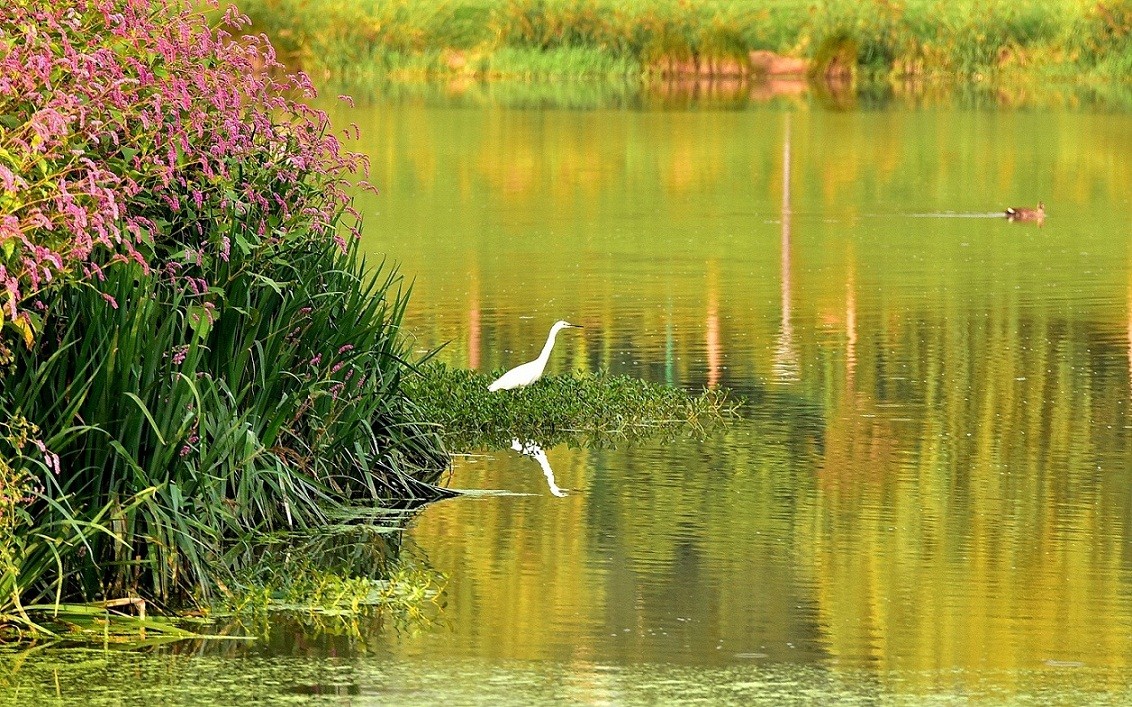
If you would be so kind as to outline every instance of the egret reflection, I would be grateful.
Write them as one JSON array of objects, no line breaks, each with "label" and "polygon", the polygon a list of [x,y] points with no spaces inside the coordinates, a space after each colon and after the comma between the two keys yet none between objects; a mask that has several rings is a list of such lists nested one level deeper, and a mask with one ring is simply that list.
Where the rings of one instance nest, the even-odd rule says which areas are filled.
[{"label": "egret reflection", "polygon": [[546,479],[551,494],[557,497],[565,497],[567,494],[558,487],[555,481],[554,475],[545,451],[537,444],[533,442],[521,442],[518,438],[512,440],[512,448],[516,451],[537,461],[542,469]]}]

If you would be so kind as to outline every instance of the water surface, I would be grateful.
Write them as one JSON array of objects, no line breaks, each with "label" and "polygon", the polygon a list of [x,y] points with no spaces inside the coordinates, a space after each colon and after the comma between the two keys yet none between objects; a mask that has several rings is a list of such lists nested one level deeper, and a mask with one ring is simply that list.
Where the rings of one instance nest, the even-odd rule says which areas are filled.
[{"label": "water surface", "polygon": [[[1132,648],[1132,425],[1130,417],[1132,121],[1125,112],[1057,107],[1019,109],[901,103],[843,112],[804,97],[724,109],[708,105],[571,109],[419,100],[360,108],[347,114],[363,126],[382,196],[366,200],[368,249],[396,256],[416,279],[408,324],[423,349],[448,342],[441,357],[455,365],[498,370],[534,356],[551,322],[564,317],[588,327],[560,337],[553,371],[609,369],[686,387],[726,386],[748,399],[747,420],[713,439],[605,450],[552,449],[546,453],[567,498],[552,497],[535,461],[506,450],[458,461],[451,483],[461,487],[514,489],[533,495],[449,501],[424,512],[410,535],[435,567],[449,576],[445,629],[389,645],[401,657],[732,667],[762,665],[871,671],[896,692],[938,688],[939,671],[955,671],[953,689],[1023,694],[1035,671],[1112,670],[1112,688],[1125,691]],[[1007,223],[1000,209],[1043,200],[1050,215],[1041,226]]]},{"label": "water surface", "polygon": [[[396,259],[415,282],[406,324],[421,352],[443,344],[442,361],[492,371],[535,357],[552,322],[563,317],[587,327],[560,335],[550,371],[607,369],[685,387],[726,386],[745,400],[745,419],[709,439],[646,443],[612,450],[546,449],[546,460],[565,496],[555,496],[538,461],[509,449],[458,457],[452,486],[516,492],[448,500],[421,511],[408,532],[406,553],[448,577],[436,620],[409,627],[375,619],[358,638],[307,635],[286,626],[252,648],[211,648],[145,657],[98,656],[107,680],[122,670],[151,671],[178,701],[193,701],[192,685],[298,700],[455,703],[876,702],[1118,703],[1132,699],[1132,219],[1132,114],[1096,106],[997,107],[980,102],[895,102],[847,108],[805,94],[762,102],[663,101],[565,108],[542,102],[411,96],[328,105],[337,124],[359,123],[380,195],[361,195],[367,252]],[[38,666],[24,671],[25,689],[66,695],[90,690]],[[996,213],[1043,200],[1049,215],[1041,226],[1008,223]]]}]

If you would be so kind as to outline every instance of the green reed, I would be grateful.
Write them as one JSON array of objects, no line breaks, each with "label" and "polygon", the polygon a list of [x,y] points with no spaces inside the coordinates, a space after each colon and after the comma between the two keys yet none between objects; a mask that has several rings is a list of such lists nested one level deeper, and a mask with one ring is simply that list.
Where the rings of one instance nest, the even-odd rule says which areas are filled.
[{"label": "green reed", "polygon": [[1012,72],[1090,73],[1099,77],[1124,78],[1132,61],[1132,1],[1104,0],[1094,3],[1031,0],[945,3],[934,0],[849,0],[733,3],[716,0],[628,0],[464,0],[420,2],[401,0],[243,0],[239,6],[280,46],[291,61],[311,71],[338,76],[472,75],[549,76],[647,75],[658,71],[663,60],[745,59],[751,50],[768,50],[810,59],[817,74],[826,71],[833,56],[868,74],[976,76]]},{"label": "green reed", "polygon": [[248,558],[247,548],[266,532],[327,527],[352,508],[434,498],[439,492],[430,485],[447,463],[438,438],[400,388],[409,353],[398,329],[408,296],[394,270],[380,267],[372,274],[356,253],[311,243],[242,254],[234,247],[230,261],[213,263],[209,289],[201,292],[127,264],[108,268],[106,281],[67,289],[53,305],[44,336],[34,349],[22,351],[0,387],[2,408],[35,424],[47,449],[59,456],[64,474],[47,468],[34,449],[23,448],[14,466],[35,469],[37,481],[27,513],[0,579],[0,615],[14,603],[142,595],[164,602],[205,599],[216,594]]},{"label": "green reed", "polygon": [[641,73],[640,62],[629,56],[611,54],[594,47],[582,46],[563,46],[545,50],[529,47],[508,47],[501,48],[485,58],[483,73],[489,77],[509,77],[527,80],[586,78],[623,79],[635,77]]}]

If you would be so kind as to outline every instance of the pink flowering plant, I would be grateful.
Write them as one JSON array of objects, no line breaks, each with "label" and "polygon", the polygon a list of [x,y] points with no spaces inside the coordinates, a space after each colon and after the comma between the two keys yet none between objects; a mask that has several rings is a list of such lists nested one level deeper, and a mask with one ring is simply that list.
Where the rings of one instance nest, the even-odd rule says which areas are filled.
[{"label": "pink flowering plant", "polygon": [[[42,293],[59,282],[98,280],[107,264],[127,259],[177,276],[186,265],[200,264],[207,258],[228,258],[231,247],[248,251],[296,237],[343,239],[336,227],[340,215],[352,212],[344,187],[349,173],[363,166],[360,156],[343,150],[323,114],[288,96],[309,97],[314,92],[304,74],[276,78],[279,67],[270,44],[263,37],[230,35],[247,21],[231,7],[219,28],[210,28],[204,16],[172,0],[11,0],[0,7],[0,322],[29,344],[42,328]],[[244,227],[232,233],[234,220]]]}]

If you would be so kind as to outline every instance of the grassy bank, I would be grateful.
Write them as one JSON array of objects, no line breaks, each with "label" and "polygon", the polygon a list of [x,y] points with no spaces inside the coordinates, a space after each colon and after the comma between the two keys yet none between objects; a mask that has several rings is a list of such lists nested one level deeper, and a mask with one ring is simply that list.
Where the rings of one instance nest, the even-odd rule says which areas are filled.
[{"label": "grassy bank", "polygon": [[806,70],[813,75],[989,77],[1024,74],[1124,79],[1132,75],[1132,0],[975,1],[897,0],[806,2],[724,2],[720,0],[628,0],[469,0],[410,2],[406,0],[239,0],[238,6],[251,17],[255,28],[270,35],[286,61],[316,74],[363,79],[462,75],[529,78],[598,77],[634,78],[670,74],[756,74],[780,68],[765,56],[752,58],[751,52],[764,51],[805,60]]},{"label": "grassy bank", "polygon": [[[257,42],[237,42],[179,3],[25,1],[0,9],[0,332],[0,628],[37,628],[62,604],[78,618],[113,607],[202,608],[234,596],[239,579],[282,553],[269,541],[283,533],[317,533],[341,526],[379,527],[357,511],[434,499],[443,493],[432,485],[448,463],[439,438],[401,388],[412,362],[399,326],[408,295],[394,269],[370,267],[359,258],[349,234],[358,227],[344,185],[362,161],[342,149],[325,116],[290,98],[307,90],[302,77],[270,78],[271,49]],[[226,26],[237,32],[244,19],[230,14]]]}]

